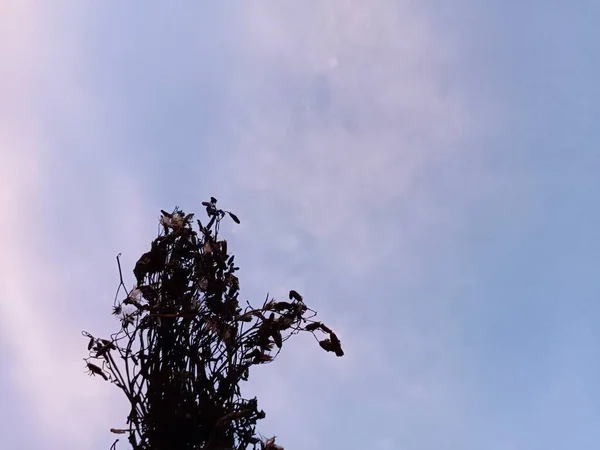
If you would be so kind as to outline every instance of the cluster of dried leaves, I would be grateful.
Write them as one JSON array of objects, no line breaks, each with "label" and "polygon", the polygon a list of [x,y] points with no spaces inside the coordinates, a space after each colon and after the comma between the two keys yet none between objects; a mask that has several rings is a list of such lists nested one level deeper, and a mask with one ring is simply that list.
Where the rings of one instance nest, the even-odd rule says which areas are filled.
[{"label": "cluster of dried leaves", "polygon": [[227,215],[237,224],[240,220],[231,212],[218,209],[212,196],[210,202],[203,202],[209,217],[207,226],[197,220],[198,231],[194,231],[193,216],[177,209],[172,213],[161,211],[162,230],[152,243],[150,251],[142,255],[133,269],[137,284],[122,301],[118,300],[121,289],[127,290],[124,284],[118,256],[120,283],[115,299],[113,313],[120,318],[121,329],[106,340],[82,332],[89,340],[90,356],[85,359],[90,374],[97,375],[117,385],[126,395],[131,407],[127,420],[128,428],[110,430],[115,433],[128,434],[133,450],[181,450],[185,449],[238,450],[246,449],[281,450],[273,438],[267,439],[256,437],[256,422],[265,417],[264,411],[258,409],[257,399],[241,398],[240,383],[248,380],[250,368],[254,365],[269,363],[275,359],[287,339],[301,331],[320,332],[328,336],[318,341],[322,348],[342,357],[343,353],[338,337],[325,325],[312,319],[316,314],[296,291],[289,291],[289,301],[277,301],[267,298],[260,308],[239,305],[239,281],[233,255],[228,253],[227,241],[218,237],[220,221]]}]

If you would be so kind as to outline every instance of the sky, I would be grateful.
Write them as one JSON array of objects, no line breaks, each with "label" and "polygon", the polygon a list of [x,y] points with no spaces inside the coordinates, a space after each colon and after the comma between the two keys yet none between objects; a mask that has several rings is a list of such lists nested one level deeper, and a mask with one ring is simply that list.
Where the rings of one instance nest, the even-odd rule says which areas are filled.
[{"label": "sky", "polygon": [[268,414],[258,430],[290,450],[360,449],[387,450],[563,450],[597,448],[600,437],[600,346],[599,317],[600,216],[595,205],[600,195],[600,115],[598,2],[378,0],[152,2],[3,0],[0,4],[0,245],[0,433],[3,447],[11,450],[80,448],[107,450],[115,439],[108,429],[124,427],[128,407],[117,388],[85,374],[86,341],[80,330],[106,336],[119,326],[110,313],[118,278],[115,256],[120,253],[131,284],[131,268],[156,235],[160,209],[202,213],[201,202],[212,196],[240,217],[242,224],[225,223],[221,229],[239,263],[242,298],[255,302],[296,289],[340,337],[346,353],[343,359],[323,352],[307,334],[293,340],[273,365],[257,368],[245,390]]}]

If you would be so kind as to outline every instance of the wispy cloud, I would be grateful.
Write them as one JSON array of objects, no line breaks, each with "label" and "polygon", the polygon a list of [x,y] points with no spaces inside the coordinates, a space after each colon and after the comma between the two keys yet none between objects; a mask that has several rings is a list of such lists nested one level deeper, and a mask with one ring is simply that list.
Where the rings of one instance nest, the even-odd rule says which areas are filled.
[{"label": "wispy cloud", "polygon": [[[419,306],[416,298],[397,298],[423,282],[431,283],[436,258],[451,247],[469,206],[479,197],[465,185],[465,177],[482,182],[480,160],[467,143],[481,119],[471,115],[460,92],[445,90],[445,69],[452,65],[453,46],[433,29],[424,10],[399,2],[377,1],[359,8],[352,2],[321,3],[299,6],[254,4],[240,18],[240,42],[230,94],[229,131],[235,137],[234,156],[224,168],[235,188],[230,194],[248,223],[237,236],[245,258],[261,262],[245,272],[253,287],[275,282],[278,295],[285,295],[285,286],[297,288],[339,329],[348,350],[347,361],[327,360],[309,345],[296,357],[282,359],[273,374],[290,380],[305,396],[331,400],[322,408],[289,401],[279,415],[300,414],[312,435],[325,440],[335,413],[369,433],[381,432],[375,423],[352,417],[352,411],[373,408],[374,416],[392,416],[398,422],[418,423],[420,415],[451,424],[460,416],[460,406],[452,403],[453,390],[461,390],[444,365],[449,361],[442,355],[452,350],[442,341],[452,334],[452,315],[425,317],[427,308],[441,306],[441,311],[450,312],[438,299],[431,306]],[[297,442],[303,433],[290,427],[289,442]],[[344,395],[355,399],[344,409]],[[269,377],[261,391],[269,393]],[[276,397],[285,398],[289,393],[282,390]],[[372,442],[361,434],[360,443]],[[347,374],[335,376],[336,367]],[[428,174],[439,174],[440,180],[432,179]],[[439,189],[451,189],[452,197]],[[481,182],[481,195],[488,188]],[[382,286],[382,277],[392,277]],[[430,328],[418,329],[425,322]],[[324,440],[316,448],[325,448]]]},{"label": "wispy cloud", "polygon": [[120,400],[99,383],[91,383],[84,374],[81,329],[91,321],[103,323],[102,319],[89,319],[100,310],[106,311],[115,275],[95,265],[96,258],[114,257],[111,248],[125,248],[140,241],[136,236],[125,237],[123,229],[135,229],[136,195],[127,179],[113,178],[98,192],[93,184],[111,164],[88,165],[76,163],[77,156],[71,152],[69,140],[84,133],[94,135],[102,132],[95,130],[93,95],[72,74],[82,62],[70,60],[60,33],[52,29],[60,23],[49,20],[51,16],[41,8],[28,2],[3,3],[1,49],[3,70],[0,82],[3,100],[0,106],[0,176],[1,208],[9,219],[0,223],[0,247],[2,251],[0,290],[0,334],[4,347],[10,349],[10,359],[3,356],[4,375],[14,388],[9,401],[4,398],[3,405],[11,405],[13,415],[32,418],[17,434],[5,429],[6,445],[16,448],[23,443],[23,432],[39,446],[70,446],[91,448],[115,420],[102,413],[118,405]]},{"label": "wispy cloud", "polygon": [[[109,82],[89,69],[95,56],[70,43],[86,38],[85,29],[64,29],[59,15],[38,14],[24,5],[16,22],[40,23],[27,37],[15,26],[2,49],[12,63],[11,72],[0,81],[14,93],[3,107],[0,135],[7,152],[0,154],[3,211],[27,211],[35,218],[24,223],[18,217],[1,223],[1,247],[9,250],[2,263],[1,335],[14,354],[12,379],[20,398],[55,445],[86,446],[111,439],[102,434],[126,413],[109,386],[84,378],[82,360],[85,342],[79,339],[81,327],[102,333],[117,326],[107,314],[116,280],[115,253],[124,252],[123,267],[128,271],[153,236],[155,211],[164,206],[153,195],[197,208],[202,198],[179,198],[186,191],[214,196],[242,217],[241,227],[227,226],[234,252],[239,253],[243,293],[254,302],[262,301],[267,290],[281,298],[291,288],[298,289],[340,336],[348,354],[340,359],[323,353],[309,335],[297,338],[274,366],[255,370],[259,378],[248,386],[269,414],[263,430],[280,433],[285,448],[323,448],[353,427],[358,435],[344,438],[344,447],[397,448],[393,428],[372,440],[379,421],[422,425],[423,418],[438,414],[450,422],[453,384],[443,339],[452,335],[452,317],[426,317],[427,308],[408,297],[432,281],[435,259],[452,245],[465,213],[477,195],[469,192],[459,168],[467,165],[471,177],[481,178],[476,154],[465,143],[479,123],[465,105],[464,92],[452,91],[445,83],[446,70],[453,65],[454,44],[435,32],[424,9],[409,3],[378,0],[366,4],[349,1],[276,4],[263,1],[241,6],[220,18],[232,33],[223,43],[228,60],[220,60],[222,89],[213,101],[219,105],[217,131],[209,138],[221,154],[168,148],[174,158],[166,158],[167,142],[197,138],[195,129],[180,135],[180,119],[164,116],[163,132],[138,127],[151,112],[134,86]],[[144,68],[130,60],[117,67],[102,66],[100,75],[119,70],[123,77],[143,74]],[[158,65],[156,77],[144,80],[168,97],[160,81],[176,68]],[[206,80],[185,78],[180,90],[194,89]],[[183,170],[210,177],[198,182],[177,175]],[[183,58],[191,70],[211,61]],[[207,37],[188,23],[193,42]],[[164,162],[156,167],[134,163],[146,158]],[[160,144],[150,145],[147,133],[160,133]],[[133,36],[125,20],[116,33]],[[193,43],[174,46],[182,54],[194,47]],[[146,27],[142,37],[152,40],[152,27]],[[25,75],[33,68],[40,69],[32,79]],[[169,27],[172,36],[184,31]]]},{"label": "wispy cloud", "polygon": [[[327,239],[337,249],[344,247],[346,252],[340,262],[356,269],[396,246],[388,241],[414,225],[398,218],[410,214],[409,222],[431,206],[423,204],[425,194],[417,179],[427,164],[466,157],[458,145],[473,122],[456,93],[440,94],[449,45],[428,26],[426,15],[397,2],[377,1],[364,8],[356,8],[353,2],[344,2],[272,8],[263,2],[249,9],[241,21],[238,69],[232,78],[230,130],[236,138],[235,158],[230,158],[237,186],[249,192],[248,204],[265,214],[270,210],[283,220],[269,223],[297,235],[284,240],[300,250],[306,249],[307,239]],[[265,232],[272,235],[273,230],[266,224]],[[338,61],[333,70],[327,62]]]}]

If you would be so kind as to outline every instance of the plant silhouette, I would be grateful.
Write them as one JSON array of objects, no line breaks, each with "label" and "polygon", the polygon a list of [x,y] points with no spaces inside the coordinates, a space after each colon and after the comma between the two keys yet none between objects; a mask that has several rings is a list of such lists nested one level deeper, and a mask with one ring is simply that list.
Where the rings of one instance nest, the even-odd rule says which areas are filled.
[{"label": "plant silhouette", "polygon": [[[240,383],[248,380],[252,366],[273,362],[290,336],[302,332],[312,333],[323,349],[339,356],[344,355],[339,338],[331,329],[314,319],[316,312],[308,307],[299,293],[291,289],[287,301],[277,301],[268,295],[260,308],[247,304],[242,307],[239,301],[239,283],[234,255],[229,253],[227,241],[219,237],[219,225],[226,215],[239,225],[240,221],[232,212],[218,209],[216,198],[212,198],[203,204],[209,219],[206,225],[177,208],[171,213],[161,211],[161,230],[148,251],[140,257],[133,270],[137,285],[129,291],[124,284],[119,254],[117,261],[120,279],[112,311],[120,319],[120,329],[108,339],[97,338],[84,331],[83,335],[89,339],[89,356],[85,360],[90,375],[97,375],[117,386],[127,396],[130,406],[126,429],[110,429],[113,433],[126,435],[133,450],[240,450],[244,449],[282,450],[273,437],[266,439],[256,434],[256,422],[266,416],[259,408],[257,398],[245,399],[240,392]],[[110,450],[116,448],[117,438]]]}]

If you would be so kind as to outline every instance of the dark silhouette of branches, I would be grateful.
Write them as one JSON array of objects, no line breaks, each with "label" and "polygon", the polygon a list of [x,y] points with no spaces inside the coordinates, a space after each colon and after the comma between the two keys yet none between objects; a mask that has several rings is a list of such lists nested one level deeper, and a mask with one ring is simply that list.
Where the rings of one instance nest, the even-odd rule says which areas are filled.
[{"label": "dark silhouette of branches", "polygon": [[[268,295],[260,307],[239,304],[239,282],[234,257],[228,250],[227,241],[219,237],[219,224],[226,215],[239,224],[236,214],[216,208],[217,200],[213,197],[204,203],[209,220],[205,225],[177,208],[171,213],[161,211],[161,231],[149,250],[140,257],[133,270],[137,285],[130,290],[125,287],[119,255],[117,261],[120,278],[112,313],[120,319],[120,330],[107,339],[97,338],[84,331],[83,335],[89,339],[89,357],[85,359],[90,375],[97,375],[121,388],[130,403],[125,429],[110,429],[113,433],[126,435],[133,450],[237,450],[248,449],[277,450],[283,448],[275,444],[275,438],[265,439],[256,435],[256,422],[266,416],[258,407],[257,398],[246,399],[241,396],[240,383],[249,379],[251,366],[273,362],[289,337],[303,331],[312,333],[324,350],[343,356],[340,340],[332,330],[314,319],[316,312],[308,307],[300,294],[292,290],[287,301],[277,301]],[[324,335],[319,341],[316,332]]]}]

